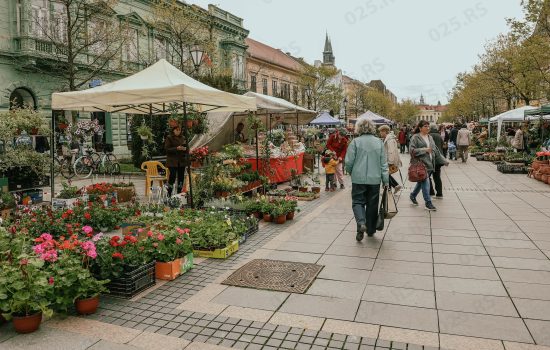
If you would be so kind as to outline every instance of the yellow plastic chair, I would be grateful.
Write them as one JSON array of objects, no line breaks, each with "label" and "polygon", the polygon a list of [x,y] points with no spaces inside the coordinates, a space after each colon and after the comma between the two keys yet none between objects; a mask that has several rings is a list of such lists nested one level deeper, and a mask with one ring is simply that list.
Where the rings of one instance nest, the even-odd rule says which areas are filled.
[{"label": "yellow plastic chair", "polygon": [[[142,163],[141,168],[143,170],[146,172],[145,189],[145,196],[149,195],[151,187],[154,181],[158,181],[161,187],[168,181],[169,177],[169,169],[162,164],[161,162],[157,161],[146,161]],[[159,173],[159,168],[164,170],[166,174],[161,176]]]}]

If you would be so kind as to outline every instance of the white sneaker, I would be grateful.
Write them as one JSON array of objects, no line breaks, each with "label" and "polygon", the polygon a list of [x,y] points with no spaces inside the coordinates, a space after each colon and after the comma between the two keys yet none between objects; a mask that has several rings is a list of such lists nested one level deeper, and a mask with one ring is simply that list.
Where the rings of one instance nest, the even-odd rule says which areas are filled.
[{"label": "white sneaker", "polygon": [[394,187],[394,194],[397,194],[400,190],[401,192],[402,187],[401,185],[398,185]]}]

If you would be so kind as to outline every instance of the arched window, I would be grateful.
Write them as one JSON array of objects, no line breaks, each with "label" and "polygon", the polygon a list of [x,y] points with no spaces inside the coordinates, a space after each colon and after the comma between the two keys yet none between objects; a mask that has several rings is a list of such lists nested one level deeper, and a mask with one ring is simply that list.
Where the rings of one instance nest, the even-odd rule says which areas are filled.
[{"label": "arched window", "polygon": [[26,107],[30,107],[37,110],[37,106],[35,98],[31,91],[25,88],[16,88],[10,95],[10,110],[13,109]]}]

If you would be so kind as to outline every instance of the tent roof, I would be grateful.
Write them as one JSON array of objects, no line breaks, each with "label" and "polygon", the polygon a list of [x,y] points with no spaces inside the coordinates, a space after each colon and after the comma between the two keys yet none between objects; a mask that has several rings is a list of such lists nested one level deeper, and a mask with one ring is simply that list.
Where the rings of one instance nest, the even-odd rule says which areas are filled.
[{"label": "tent roof", "polygon": [[524,113],[525,116],[544,115],[546,115],[550,114],[550,104],[546,104],[548,105],[542,105],[541,107],[529,110],[526,110]]},{"label": "tent roof", "polygon": [[525,106],[510,110],[495,116],[488,120],[492,123],[499,121],[523,121],[524,119],[524,112],[528,110],[536,109],[536,107],[528,106]]},{"label": "tent roof", "polygon": [[323,112],[319,115],[312,121],[308,124],[317,125],[337,125],[341,124],[341,121],[332,117],[327,111]]},{"label": "tent roof", "polygon": [[237,111],[256,110],[255,98],[237,95],[218,90],[191,78],[163,59],[143,70],[125,78],[100,86],[86,90],[58,93],[52,94],[52,109],[59,110],[98,111],[143,114],[168,114],[168,103],[189,103],[199,105],[199,110],[204,112],[209,110],[224,111]]},{"label": "tent roof", "polygon": [[[297,123],[301,125],[305,125],[312,121],[315,117],[316,112],[293,104],[286,100],[253,92],[247,92],[244,96],[253,97],[256,99],[256,105],[258,112],[268,114],[273,114],[278,117],[284,117],[284,123],[295,124]],[[296,120],[297,116],[299,120]]]},{"label": "tent roof", "polygon": [[364,113],[357,117],[357,120],[362,119],[367,119],[371,121],[376,124],[390,124],[393,122],[392,121],[376,113],[369,110],[368,111]]}]

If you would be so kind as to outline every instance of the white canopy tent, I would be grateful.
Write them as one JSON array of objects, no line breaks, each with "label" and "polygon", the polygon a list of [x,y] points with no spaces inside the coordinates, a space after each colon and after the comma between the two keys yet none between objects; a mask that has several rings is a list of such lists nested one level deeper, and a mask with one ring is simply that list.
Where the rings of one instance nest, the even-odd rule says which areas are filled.
[{"label": "white canopy tent", "polygon": [[529,106],[524,106],[515,109],[504,112],[489,119],[489,135],[490,137],[491,124],[497,123],[497,137],[501,136],[502,127],[503,122],[520,122],[524,121],[524,111],[534,109],[537,107]]},{"label": "white canopy tent", "polygon": [[[255,98],[256,104],[257,116],[265,116],[266,119],[259,117],[264,123],[266,128],[270,129],[271,127],[282,123],[302,125],[308,124],[315,116],[316,112],[293,104],[283,99],[252,92],[247,92],[244,96],[251,98]],[[236,125],[240,122],[245,122],[246,114],[238,113],[218,113],[217,111],[208,113],[208,119],[210,124],[208,133],[194,139],[192,143],[192,147],[200,147],[206,145],[214,149],[218,149],[223,145],[234,141],[233,138]]]},{"label": "white canopy tent", "polygon": [[191,78],[163,59],[145,69],[131,76],[97,87],[81,91],[64,92],[52,94],[52,110],[73,110],[77,111],[146,114],[168,114],[168,103],[182,103],[193,104],[203,112],[214,110],[219,112],[226,111],[235,111],[256,110],[255,98],[237,95],[218,90]]},{"label": "white canopy tent", "polygon": [[[156,63],[145,69],[131,76],[100,86],[86,90],[57,93],[52,93],[52,110],[68,110],[90,112],[102,112],[159,115],[171,113],[175,109],[184,114],[184,119],[187,119],[187,107],[192,104],[198,111],[203,112],[215,110],[222,112],[229,112],[256,111],[256,98],[232,94],[218,90],[193,79],[182,72],[162,58]],[[54,146],[51,150],[52,160],[52,199],[55,186],[53,170],[54,154]],[[55,115],[52,113],[52,139],[55,146]],[[190,189],[190,203],[192,206],[192,179],[189,165],[188,170]],[[184,128],[186,139],[189,133]]]},{"label": "white canopy tent", "polygon": [[368,111],[362,114],[356,118],[357,120],[362,119],[366,119],[372,121],[374,124],[379,125],[389,124],[393,124],[394,123],[390,120],[376,113],[369,110]]}]

